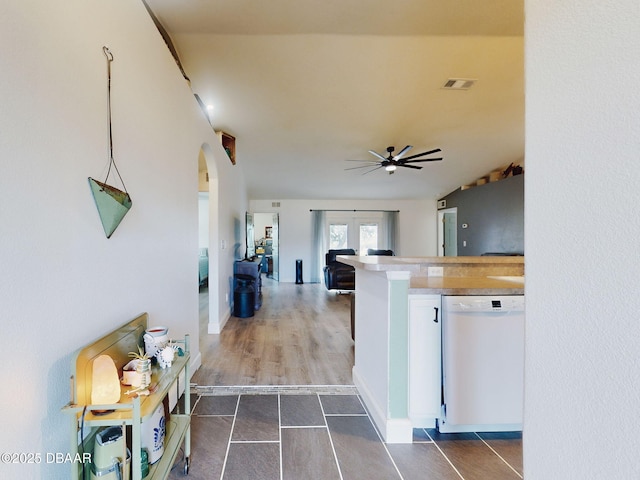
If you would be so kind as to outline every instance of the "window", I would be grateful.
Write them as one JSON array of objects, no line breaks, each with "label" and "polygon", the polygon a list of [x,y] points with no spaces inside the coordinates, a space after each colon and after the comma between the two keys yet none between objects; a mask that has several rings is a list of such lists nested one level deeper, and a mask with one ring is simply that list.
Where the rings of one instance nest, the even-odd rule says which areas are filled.
[{"label": "window", "polygon": [[366,254],[368,249],[378,249],[378,223],[360,223],[360,232],[359,245],[361,254]]},{"label": "window", "polygon": [[344,249],[348,248],[348,224],[344,223],[333,223],[329,225],[329,249]]},{"label": "window", "polygon": [[377,216],[369,212],[367,215],[358,215],[351,213],[337,213],[328,218],[327,217],[328,249],[354,249],[357,255],[366,255],[368,249],[374,249],[385,248],[383,239],[384,229],[381,223],[381,215]]}]

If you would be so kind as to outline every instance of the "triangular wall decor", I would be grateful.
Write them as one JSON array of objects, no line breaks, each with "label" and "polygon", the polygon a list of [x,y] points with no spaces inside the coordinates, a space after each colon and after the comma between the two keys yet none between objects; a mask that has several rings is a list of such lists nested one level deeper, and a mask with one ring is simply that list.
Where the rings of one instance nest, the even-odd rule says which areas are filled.
[{"label": "triangular wall decor", "polygon": [[107,238],[111,236],[131,207],[132,205],[131,197],[125,192],[89,177],[89,183],[98,212]]}]

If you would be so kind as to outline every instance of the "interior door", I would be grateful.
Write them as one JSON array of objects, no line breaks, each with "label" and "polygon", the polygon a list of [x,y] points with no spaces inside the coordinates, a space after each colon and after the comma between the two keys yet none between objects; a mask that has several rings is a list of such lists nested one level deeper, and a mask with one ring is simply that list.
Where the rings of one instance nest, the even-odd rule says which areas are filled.
[{"label": "interior door", "polygon": [[444,256],[457,256],[457,215],[453,212],[446,212],[443,217],[444,237],[444,241],[443,245],[444,251]]},{"label": "interior door", "polygon": [[272,222],[272,251],[273,273],[273,279],[279,282],[279,214],[274,212]]},{"label": "interior door", "polygon": [[456,207],[443,210],[438,210],[438,256],[457,256],[457,208]]}]

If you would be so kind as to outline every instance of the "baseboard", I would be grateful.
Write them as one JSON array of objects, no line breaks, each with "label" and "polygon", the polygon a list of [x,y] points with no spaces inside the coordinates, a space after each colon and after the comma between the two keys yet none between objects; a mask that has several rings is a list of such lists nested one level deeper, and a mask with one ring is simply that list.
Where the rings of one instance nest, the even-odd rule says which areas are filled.
[{"label": "baseboard", "polygon": [[202,358],[201,353],[198,349],[197,355],[191,357],[191,362],[189,367],[190,369],[190,376],[191,378],[200,367],[202,363]]},{"label": "baseboard", "polygon": [[386,443],[393,444],[404,444],[413,442],[413,427],[411,422],[408,418],[401,419],[387,419],[387,434],[385,439]]},{"label": "baseboard", "polygon": [[409,418],[397,419],[393,419],[387,418],[386,412],[386,408],[382,407],[376,401],[359,374],[356,365],[352,370],[352,375],[353,381],[363,401],[371,419],[372,419],[384,441],[387,443],[412,443],[413,439],[413,427]]},{"label": "baseboard", "polygon": [[218,322],[209,322],[208,325],[208,331],[207,329],[208,334],[220,334],[222,330],[231,316],[231,309],[227,310],[222,318],[220,318]]},{"label": "baseboard", "polygon": [[383,413],[386,409],[381,408],[374,399],[371,393],[361,378],[357,369],[357,365],[352,368],[352,376],[353,382],[357,389],[368,411],[370,417],[373,421],[383,437],[384,438],[386,434],[386,417]]}]

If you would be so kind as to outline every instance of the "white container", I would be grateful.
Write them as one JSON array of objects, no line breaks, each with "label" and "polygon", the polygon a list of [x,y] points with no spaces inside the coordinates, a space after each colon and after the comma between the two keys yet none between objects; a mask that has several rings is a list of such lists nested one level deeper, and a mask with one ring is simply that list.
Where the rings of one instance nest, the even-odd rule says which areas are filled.
[{"label": "white container", "polygon": [[163,326],[157,326],[148,328],[143,336],[143,338],[145,345],[145,351],[149,357],[153,357],[168,344],[169,340],[168,333],[168,328]]},{"label": "white container", "polygon": [[149,464],[155,463],[162,457],[164,450],[164,442],[166,431],[166,423],[164,415],[164,407],[161,402],[154,413],[147,419],[142,422],[141,427],[141,447],[147,450]]},{"label": "white container", "polygon": [[142,377],[137,371],[133,370],[134,371],[128,370],[123,370],[122,384],[140,388]]}]

